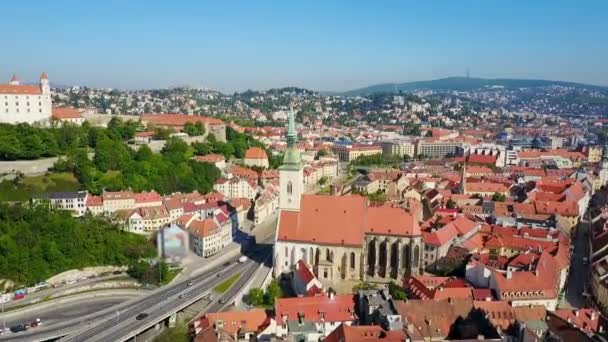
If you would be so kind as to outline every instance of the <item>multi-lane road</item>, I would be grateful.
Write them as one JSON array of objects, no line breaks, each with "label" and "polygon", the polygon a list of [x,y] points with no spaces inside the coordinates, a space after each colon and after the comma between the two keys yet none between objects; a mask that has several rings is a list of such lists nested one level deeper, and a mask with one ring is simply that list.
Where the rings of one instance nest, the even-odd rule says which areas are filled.
[{"label": "multi-lane road", "polygon": [[[197,275],[163,287],[147,294],[108,308],[93,314],[75,319],[68,319],[64,322],[55,324],[51,326],[43,326],[20,333],[0,336],[0,341],[42,341],[63,336],[65,341],[115,341],[127,339],[137,333],[147,329],[171,314],[180,310],[210,293],[216,285],[238,273],[242,276],[234,287],[221,297],[227,301],[241,285],[242,280],[250,279],[262,261],[267,259],[270,255],[272,247],[268,246],[251,255],[250,259],[244,263],[238,263],[238,257],[227,260],[225,264],[214,267]],[[148,316],[137,321],[136,316],[145,312]],[[217,304],[213,304],[210,308],[214,308]],[[220,297],[214,299],[217,303]]]},{"label": "multi-lane road", "polygon": [[[223,266],[220,273],[212,274],[207,274],[193,278],[176,285],[166,291],[157,293],[136,304],[116,313],[116,317],[105,320],[67,337],[61,340],[66,342],[103,341],[124,341],[148,329],[166,318],[212,292],[214,287],[237,273],[241,274],[241,279],[250,279],[259,266],[258,261],[254,260],[249,260],[244,263],[233,262],[229,265]],[[267,250],[257,254],[256,258],[265,258],[269,255]],[[221,298],[229,299],[231,291],[220,298],[215,298],[217,304]],[[137,317],[143,314],[147,315],[143,318]],[[234,290],[240,284],[235,284]]]},{"label": "multi-lane road", "polygon": [[71,320],[76,320],[86,316],[106,309],[124,302],[134,297],[134,295],[118,295],[99,297],[84,298],[71,302],[59,305],[49,305],[43,308],[39,308],[22,313],[13,315],[8,318],[0,320],[0,326],[10,327],[20,324],[28,324],[38,318],[42,321],[43,325],[52,325]]}]

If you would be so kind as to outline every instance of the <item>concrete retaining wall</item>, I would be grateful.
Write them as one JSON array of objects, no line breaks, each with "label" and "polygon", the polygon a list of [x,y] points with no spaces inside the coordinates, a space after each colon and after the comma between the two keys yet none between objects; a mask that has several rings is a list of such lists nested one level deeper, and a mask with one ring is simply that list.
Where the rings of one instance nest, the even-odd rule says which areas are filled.
[{"label": "concrete retaining wall", "polygon": [[48,158],[33,160],[4,161],[0,161],[0,175],[13,175],[18,172],[22,173],[27,176],[36,176],[45,174],[52,167],[59,158],[57,157],[51,157],[53,158]]},{"label": "concrete retaining wall", "polygon": [[82,269],[69,270],[56,275],[50,278],[46,282],[50,285],[60,284],[67,281],[71,281],[94,276],[98,276],[105,273],[111,273],[115,271],[125,272],[129,268],[126,266],[99,266],[97,267],[86,267]]}]

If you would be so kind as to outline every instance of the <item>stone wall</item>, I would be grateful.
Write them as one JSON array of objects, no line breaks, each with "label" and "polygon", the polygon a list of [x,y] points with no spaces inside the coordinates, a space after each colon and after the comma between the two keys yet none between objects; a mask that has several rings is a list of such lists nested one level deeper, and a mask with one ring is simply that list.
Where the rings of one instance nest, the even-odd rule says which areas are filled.
[{"label": "stone wall", "polygon": [[14,175],[18,172],[20,172],[27,176],[36,176],[45,174],[55,163],[59,158],[57,157],[51,157],[53,158],[48,158],[33,160],[4,161],[0,161],[0,176]]}]

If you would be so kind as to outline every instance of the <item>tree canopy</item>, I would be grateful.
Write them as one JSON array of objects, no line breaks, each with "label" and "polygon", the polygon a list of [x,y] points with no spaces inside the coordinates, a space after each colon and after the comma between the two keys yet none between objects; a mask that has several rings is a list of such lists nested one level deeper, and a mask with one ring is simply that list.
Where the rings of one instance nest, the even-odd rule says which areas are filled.
[{"label": "tree canopy", "polygon": [[155,252],[151,243],[142,236],[122,231],[118,227],[99,217],[85,217],[81,219],[73,218],[68,212],[55,210],[43,205],[34,206],[10,205],[0,202],[0,278],[11,280],[18,286],[30,285],[44,280],[63,271],[91,266],[110,265],[129,265],[144,257],[154,256]]}]

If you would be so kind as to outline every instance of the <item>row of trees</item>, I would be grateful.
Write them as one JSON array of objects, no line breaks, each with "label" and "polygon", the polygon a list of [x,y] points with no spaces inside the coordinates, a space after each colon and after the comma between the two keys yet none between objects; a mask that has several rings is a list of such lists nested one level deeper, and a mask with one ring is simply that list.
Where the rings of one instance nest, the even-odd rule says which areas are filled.
[{"label": "row of trees", "polygon": [[82,126],[64,125],[49,127],[39,127],[23,123],[15,125],[7,124],[0,124],[0,160],[35,159],[63,155],[76,148],[95,147],[99,137],[105,136],[118,140],[127,140],[132,138],[139,127],[139,123],[132,121],[124,122],[114,117],[109,123],[107,128],[97,127],[91,127],[86,121]]},{"label": "row of trees", "polygon": [[95,156],[91,159],[85,150],[79,149],[65,159],[60,160],[55,166],[56,171],[73,171],[83,188],[97,194],[104,190],[115,191],[130,189],[137,192],[155,190],[163,194],[180,191],[185,192],[198,191],[202,193],[211,192],[214,183],[221,175],[220,169],[211,164],[197,162],[191,158],[194,154],[194,149],[178,138],[169,138],[160,154],[155,154],[145,145],[134,151],[120,140],[113,139],[108,136],[102,136],[94,148]]},{"label": "row of trees", "polygon": [[398,166],[401,162],[411,160],[410,156],[406,155],[402,156],[396,155],[390,156],[386,156],[382,154],[376,154],[372,155],[367,155],[369,156],[363,155],[358,157],[350,163],[353,165],[360,166]]},{"label": "row of trees", "polygon": [[151,243],[141,236],[125,232],[102,218],[95,217],[73,218],[67,211],[55,211],[43,205],[34,206],[10,205],[0,202],[0,278],[14,282],[15,287],[30,285],[45,280],[54,275],[70,269],[77,269],[89,266],[110,265],[130,265],[143,258],[155,256],[155,251]]}]

